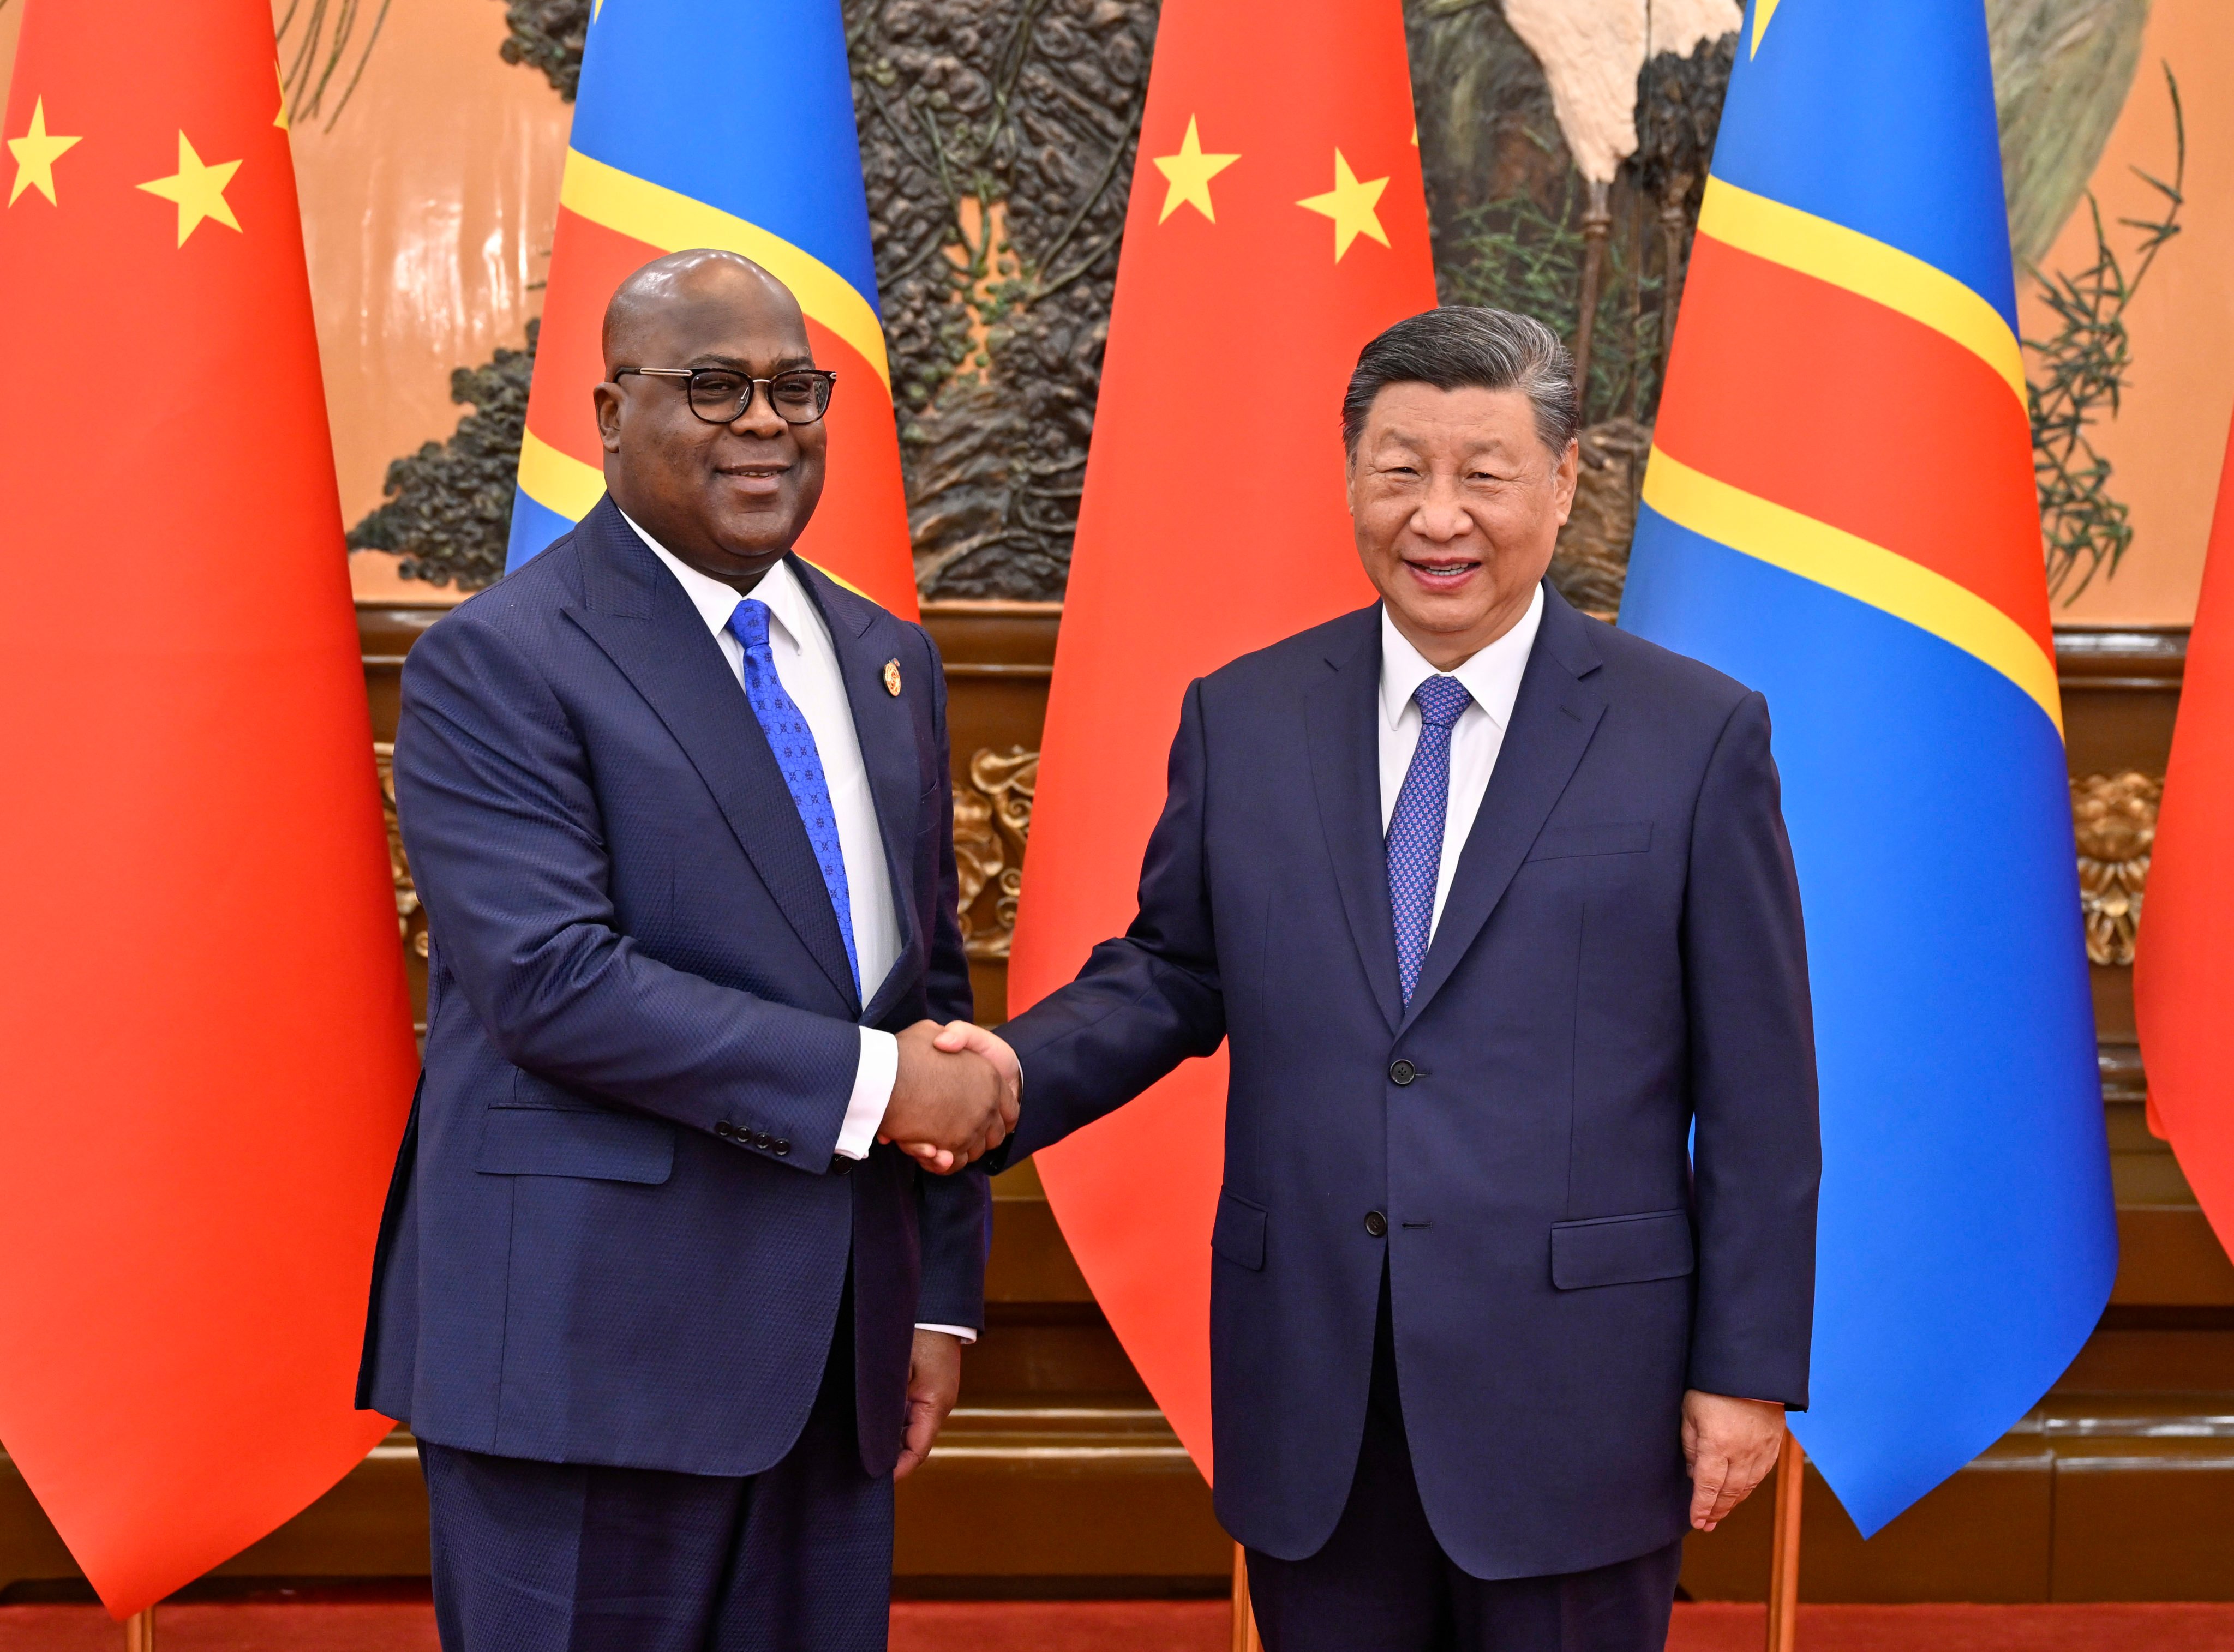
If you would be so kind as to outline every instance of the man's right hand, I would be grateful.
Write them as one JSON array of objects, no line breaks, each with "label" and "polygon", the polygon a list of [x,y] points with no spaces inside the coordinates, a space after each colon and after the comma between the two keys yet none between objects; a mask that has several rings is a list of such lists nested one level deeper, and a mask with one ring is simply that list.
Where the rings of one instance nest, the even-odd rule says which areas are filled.
[{"label": "man's right hand", "polygon": [[993,1064],[971,1051],[948,1053],[934,1045],[942,1030],[937,1023],[925,1019],[898,1034],[898,1065],[894,1087],[878,1133],[879,1140],[899,1142],[926,1167],[944,1174],[960,1168],[1001,1145],[1017,1116],[1008,1082]]}]

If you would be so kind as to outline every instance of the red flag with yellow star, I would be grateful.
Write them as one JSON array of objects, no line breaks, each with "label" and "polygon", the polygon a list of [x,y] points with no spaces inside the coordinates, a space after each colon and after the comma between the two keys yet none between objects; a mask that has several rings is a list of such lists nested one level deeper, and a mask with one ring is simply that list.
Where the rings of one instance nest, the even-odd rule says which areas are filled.
[{"label": "red flag with yellow star", "polygon": [[[1338,405],[1360,349],[1382,329],[1436,302],[1399,0],[1290,0],[1271,28],[1256,0],[1166,0],[1159,23],[1046,729],[1029,863],[1010,969],[1010,1007],[1020,1010],[1072,977],[1095,943],[1124,930],[1133,917],[1141,855],[1164,798],[1166,759],[1186,684],[1231,659],[1374,600],[1354,547],[1344,502]],[[1140,1100],[1035,1159],[1068,1243],[1118,1335],[1199,1466],[1211,1472],[1208,1328],[1211,1232],[1223,1164],[1224,1052],[1182,1068]]]},{"label": "red flag with yellow star", "polygon": [[0,136],[0,350],[11,389],[0,401],[0,571],[18,622],[0,659],[9,753],[0,773],[0,864],[10,868],[12,942],[0,972],[0,1440],[108,1605],[123,1616],[181,1585],[281,1524],[346,1473],[389,1426],[351,1405],[373,1240],[416,1064],[268,0],[29,0]]}]

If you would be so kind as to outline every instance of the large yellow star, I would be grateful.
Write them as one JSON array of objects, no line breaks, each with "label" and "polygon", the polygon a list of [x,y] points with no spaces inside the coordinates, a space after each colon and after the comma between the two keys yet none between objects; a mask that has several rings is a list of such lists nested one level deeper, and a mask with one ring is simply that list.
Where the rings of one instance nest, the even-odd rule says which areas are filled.
[{"label": "large yellow star", "polygon": [[175,203],[178,208],[178,245],[181,247],[204,219],[213,219],[238,232],[241,228],[223,193],[241,164],[239,160],[205,166],[182,130],[179,135],[179,171],[175,174],[137,185],[139,188]]},{"label": "large yellow star", "polygon": [[23,137],[7,140],[7,146],[18,164],[8,202],[10,207],[28,188],[36,187],[51,204],[58,204],[53,171],[55,160],[81,140],[80,137],[49,134],[46,129],[42,97],[36,100],[28,131]]},{"label": "large yellow star", "polygon": [[1240,158],[1238,153],[1205,153],[1200,147],[1196,117],[1191,116],[1181,147],[1176,154],[1153,158],[1154,163],[1168,180],[1167,191],[1159,218],[1159,224],[1167,219],[1182,203],[1194,206],[1211,222],[1216,221],[1208,185],[1210,180]]},{"label": "large yellow star", "polygon": [[1329,193],[1298,200],[1296,205],[1334,219],[1336,258],[1338,263],[1361,233],[1387,246],[1389,240],[1377,217],[1375,206],[1389,180],[1387,176],[1370,180],[1359,180],[1338,147],[1335,154],[1335,186]]}]

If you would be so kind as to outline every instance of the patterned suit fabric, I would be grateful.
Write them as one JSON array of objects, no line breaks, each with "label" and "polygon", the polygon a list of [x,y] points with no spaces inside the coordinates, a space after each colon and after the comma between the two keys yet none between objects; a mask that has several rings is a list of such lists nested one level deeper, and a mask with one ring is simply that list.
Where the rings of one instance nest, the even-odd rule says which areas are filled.
[{"label": "patterned suit fabric", "polygon": [[[820,1384],[849,1272],[861,1464],[880,1477],[895,1460],[915,1322],[979,1325],[989,1192],[982,1175],[925,1179],[893,1147],[854,1164],[833,1155],[859,1057],[859,1022],[887,1029],[970,1015],[968,973],[956,915],[943,680],[926,634],[796,564],[836,648],[898,896],[901,958],[861,1003],[825,878],[776,759],[718,644],[678,584],[607,500],[562,543],[428,630],[406,663],[395,773],[406,839],[433,932],[425,1087],[383,1218],[359,1400],[410,1423],[421,1440],[495,1455],[730,1477],[760,1474],[791,1449]],[[911,687],[890,696],[877,673],[897,657]]]},{"label": "patterned suit fabric", "polygon": [[848,883],[826,778],[811,728],[784,688],[774,664],[769,640],[770,610],[764,602],[751,597],[739,603],[728,624],[743,648],[743,682],[748,699],[774,754],[826,884],[859,995],[861,983]]},{"label": "patterned suit fabric", "polygon": [[1404,1002],[1410,1002],[1428,946],[1448,804],[1450,749],[1453,728],[1472,696],[1456,678],[1438,676],[1421,682],[1414,696],[1423,717],[1420,737],[1392,813],[1386,846],[1388,879]]}]

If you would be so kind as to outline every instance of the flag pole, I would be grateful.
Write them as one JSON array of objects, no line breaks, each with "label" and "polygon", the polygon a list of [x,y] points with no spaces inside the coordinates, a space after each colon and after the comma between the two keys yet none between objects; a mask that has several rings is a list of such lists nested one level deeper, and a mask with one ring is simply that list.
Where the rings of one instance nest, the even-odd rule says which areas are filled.
[{"label": "flag pole", "polygon": [[1254,1619],[1251,1601],[1244,1548],[1238,1541],[1234,1546],[1232,1583],[1231,1652],[1262,1652],[1262,1645]]},{"label": "flag pole", "polygon": [[1787,1427],[1779,1453],[1767,1615],[1767,1652],[1794,1652],[1796,1642],[1805,1463],[1804,1451]]},{"label": "flag pole", "polygon": [[125,1620],[125,1652],[155,1652],[155,1607],[151,1605]]}]

